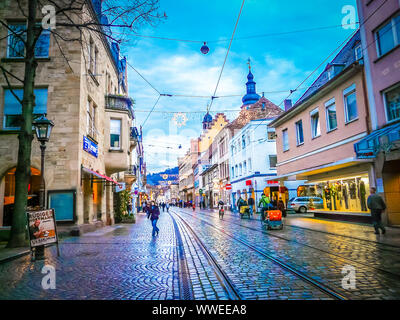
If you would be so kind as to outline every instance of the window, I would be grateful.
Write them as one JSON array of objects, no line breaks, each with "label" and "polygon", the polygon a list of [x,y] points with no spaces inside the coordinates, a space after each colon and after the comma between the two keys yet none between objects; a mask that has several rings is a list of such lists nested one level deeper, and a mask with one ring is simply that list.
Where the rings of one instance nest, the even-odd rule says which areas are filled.
[{"label": "window", "polygon": [[[26,40],[26,23],[14,23],[8,25],[9,29],[8,34],[8,43],[7,58],[23,58],[25,54],[25,48],[24,43],[21,39]],[[48,57],[49,53],[50,37],[50,30],[42,30],[41,34],[38,39],[35,46],[35,57]]]},{"label": "window", "polygon": [[310,113],[311,117],[311,122],[312,138],[315,138],[320,136],[321,134],[319,117],[319,113],[318,108],[316,109]]},{"label": "window", "polygon": [[267,137],[269,141],[275,141],[276,139],[276,135],[274,131],[271,131],[267,132]]},{"label": "window", "polygon": [[252,161],[250,157],[248,160],[249,173],[250,172],[252,172]]},{"label": "window", "polygon": [[234,167],[230,168],[232,169],[232,177],[235,177],[235,168]]},{"label": "window", "polygon": [[400,15],[393,18],[386,24],[377,31],[376,30],[375,35],[377,46],[377,52],[379,57],[385,54],[400,44]]},{"label": "window", "polygon": [[284,152],[289,150],[289,141],[288,130],[286,129],[282,131],[283,141],[283,150]]},{"label": "window", "polygon": [[343,95],[344,93],[344,96],[345,118],[346,123],[348,123],[358,118],[358,112],[356,96],[356,85],[354,84],[348,88],[344,90]]},{"label": "window", "polygon": [[121,149],[121,120],[119,119],[111,119],[110,122],[110,148],[113,149]]},{"label": "window", "polygon": [[327,130],[328,132],[336,129],[337,127],[337,121],[336,108],[335,99],[333,98],[325,103],[326,111]]},{"label": "window", "polygon": [[277,166],[277,156],[275,155],[269,155],[269,160],[270,168],[276,168]]},{"label": "window", "polygon": [[242,135],[242,149],[245,149],[246,147],[246,140],[245,135]]},{"label": "window", "polygon": [[244,170],[244,174],[248,173],[247,172],[247,163],[248,162],[244,161],[244,165],[243,166]]},{"label": "window", "polygon": [[[4,110],[3,129],[12,130],[18,130],[20,126],[20,116],[22,113],[22,106],[9,89],[4,89]],[[35,118],[47,113],[47,89],[34,89],[35,100],[35,104],[33,112]],[[23,95],[23,89],[13,89],[13,91],[18,98],[22,101]]]},{"label": "window", "polygon": [[235,166],[235,172],[237,178],[239,176],[238,165]]},{"label": "window", "polygon": [[301,120],[296,123],[297,145],[300,145],[304,143],[304,139],[303,128],[302,120]]},{"label": "window", "polygon": [[94,43],[92,38],[91,37],[89,41],[88,52],[88,63],[89,61],[88,69],[92,74],[94,70],[94,60],[95,52]]},{"label": "window", "polygon": [[239,166],[239,176],[242,176],[243,172],[243,167],[241,163]]},{"label": "window", "polygon": [[357,61],[363,58],[363,52],[361,44],[357,45],[359,46],[356,46],[354,50],[355,54],[355,58]]},{"label": "window", "polygon": [[88,136],[92,137],[93,139],[97,140],[96,119],[96,107],[92,100],[88,100],[87,103],[87,132]]},{"label": "window", "polygon": [[392,121],[395,120],[400,119],[400,85],[398,85],[398,86],[384,93],[384,98],[386,109],[388,121]]}]

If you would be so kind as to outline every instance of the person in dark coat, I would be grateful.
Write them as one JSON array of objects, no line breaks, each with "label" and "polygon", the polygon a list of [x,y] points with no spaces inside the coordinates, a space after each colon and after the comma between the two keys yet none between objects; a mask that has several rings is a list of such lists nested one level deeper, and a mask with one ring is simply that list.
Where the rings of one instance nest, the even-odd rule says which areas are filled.
[{"label": "person in dark coat", "polygon": [[373,225],[375,229],[375,234],[380,234],[379,230],[381,229],[382,230],[382,234],[386,234],[386,230],[384,226],[381,219],[382,213],[386,208],[386,205],[384,201],[380,196],[376,194],[376,189],[375,187],[371,187],[370,191],[371,195],[368,197],[367,204],[368,207],[371,211],[371,213]]},{"label": "person in dark coat", "polygon": [[160,212],[159,207],[155,204],[154,200],[148,213],[147,218],[151,220],[153,228],[152,233],[152,235],[153,237],[159,234],[159,228],[157,227],[157,223],[159,218]]},{"label": "person in dark coat", "polygon": [[143,212],[147,214],[148,214],[151,208],[148,202],[145,202],[144,206],[143,207]]},{"label": "person in dark coat", "polygon": [[162,204],[163,213],[164,211],[165,213],[165,209],[166,205],[164,201]]},{"label": "person in dark coat", "polygon": [[248,200],[248,203],[251,216],[253,213],[254,206],[255,204],[255,200],[250,196]]},{"label": "person in dark coat", "polygon": [[285,217],[287,216],[285,205],[282,199],[279,199],[277,206],[278,207],[276,208],[282,212],[282,216]]}]

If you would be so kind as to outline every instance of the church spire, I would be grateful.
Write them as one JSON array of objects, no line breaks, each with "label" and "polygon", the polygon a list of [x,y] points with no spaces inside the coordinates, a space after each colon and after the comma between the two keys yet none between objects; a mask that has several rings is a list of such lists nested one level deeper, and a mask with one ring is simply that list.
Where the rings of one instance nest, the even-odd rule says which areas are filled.
[{"label": "church spire", "polygon": [[256,92],[256,82],[254,81],[254,77],[251,71],[251,62],[250,58],[249,58],[247,63],[249,67],[249,73],[247,77],[248,81],[246,84],[247,94],[243,97],[242,101],[244,106],[250,105],[256,103],[260,98],[260,97]]}]

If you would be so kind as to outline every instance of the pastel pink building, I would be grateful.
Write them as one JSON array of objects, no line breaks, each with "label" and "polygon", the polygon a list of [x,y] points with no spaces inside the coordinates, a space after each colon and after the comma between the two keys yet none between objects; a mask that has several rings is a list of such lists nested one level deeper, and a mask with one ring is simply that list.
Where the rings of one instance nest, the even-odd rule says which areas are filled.
[{"label": "pastel pink building", "polygon": [[400,226],[400,102],[400,0],[357,0],[359,14],[361,41],[365,64],[365,77],[368,90],[369,112],[373,132],[354,146],[359,159],[370,159],[374,161],[375,175],[375,180],[378,191],[385,197],[388,209],[385,216],[387,224],[394,226]]},{"label": "pastel pink building", "polygon": [[360,53],[361,39],[358,31],[332,61],[327,66],[324,71],[293,107],[288,100],[285,106],[286,112],[271,123],[277,133],[278,179],[283,183],[290,181],[306,181],[297,190],[297,196],[319,198],[320,205],[317,211],[329,214],[349,213],[360,215],[368,215],[366,200],[369,194],[369,188],[374,182],[373,160],[368,159],[358,159],[353,146],[370,133],[369,115],[364,78],[364,69],[362,57]]}]

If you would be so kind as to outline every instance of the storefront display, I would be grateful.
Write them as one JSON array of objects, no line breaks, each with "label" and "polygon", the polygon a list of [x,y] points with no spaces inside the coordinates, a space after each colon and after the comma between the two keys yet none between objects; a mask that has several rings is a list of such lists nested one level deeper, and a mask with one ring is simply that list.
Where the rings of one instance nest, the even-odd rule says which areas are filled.
[{"label": "storefront display", "polygon": [[360,175],[360,176],[316,182],[311,182],[307,185],[300,186],[298,189],[298,196],[303,197],[308,196],[319,197],[323,199],[323,210],[328,211],[351,212],[368,212],[367,203],[367,199],[369,195],[369,182],[368,175]]}]

